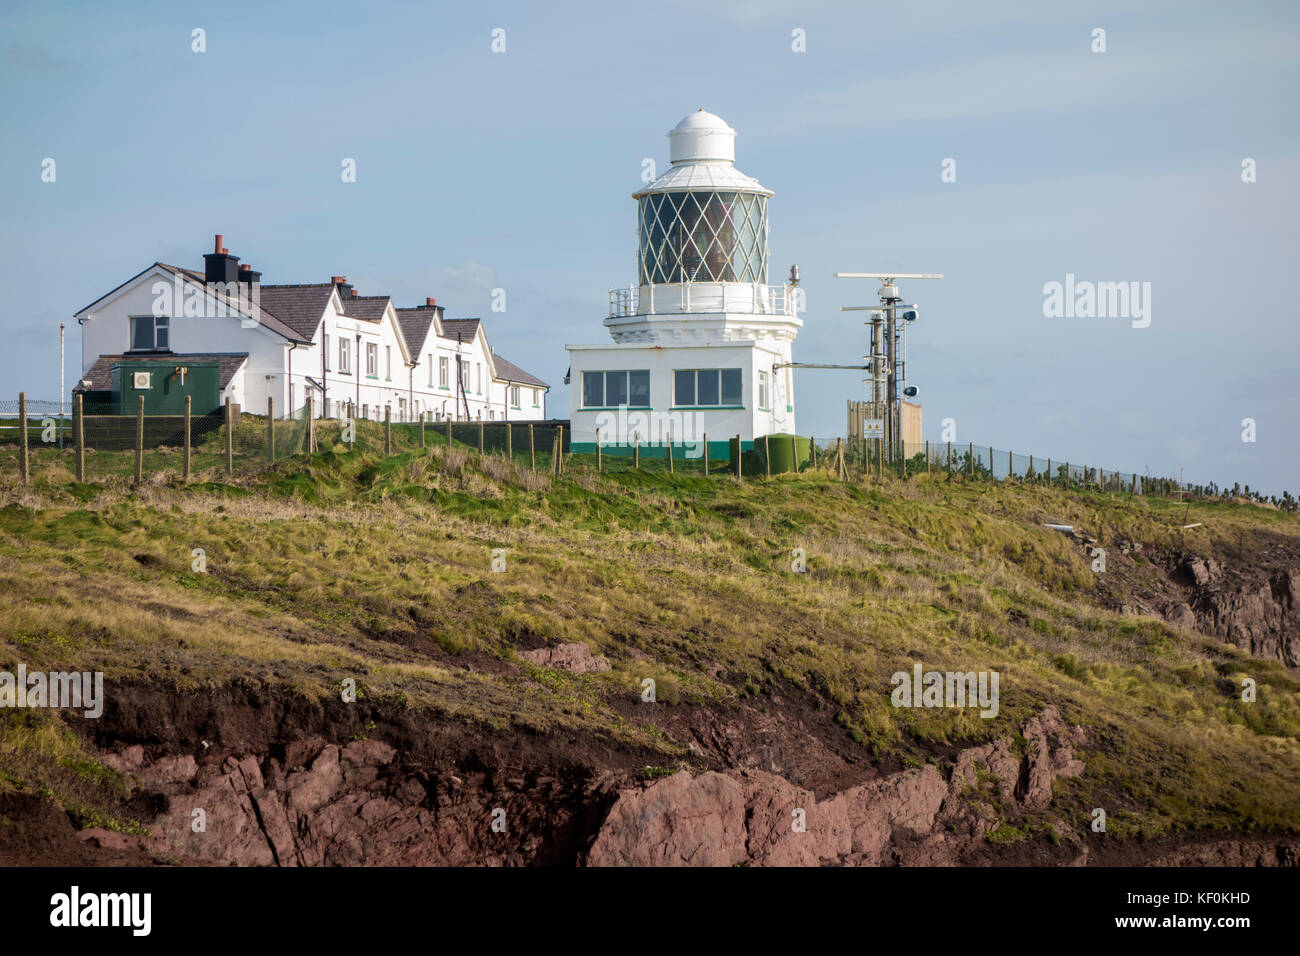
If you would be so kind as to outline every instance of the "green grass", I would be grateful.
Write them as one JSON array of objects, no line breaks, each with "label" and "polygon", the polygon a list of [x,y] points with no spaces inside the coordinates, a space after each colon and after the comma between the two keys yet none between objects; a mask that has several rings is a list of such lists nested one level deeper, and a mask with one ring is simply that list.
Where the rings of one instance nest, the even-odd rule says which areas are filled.
[{"label": "green grass", "polygon": [[[824,470],[745,481],[652,469],[594,474],[594,456],[577,456],[563,478],[527,470],[528,452],[482,458],[430,428],[422,450],[415,429],[394,429],[396,454],[382,457],[382,429],[363,425],[354,451],[321,434],[321,451],[229,478],[209,467],[186,487],[172,470],[133,490],[123,481],[76,485],[64,456],[42,465],[30,490],[8,485],[0,498],[0,586],[8,597],[0,631],[0,664],[105,670],[107,680],[151,681],[187,693],[246,676],[325,698],[344,677],[363,678],[367,693],[428,712],[432,720],[468,718],[512,733],[562,733],[663,755],[648,771],[689,758],[685,743],[647,717],[620,716],[649,676],[664,707],[726,710],[792,693],[827,707],[864,759],[917,764],[922,754],[1014,733],[1020,721],[1051,703],[1091,731],[1087,774],[1059,786],[1062,815],[1084,829],[1093,806],[1104,806],[1119,832],[1152,834],[1193,827],[1300,829],[1300,681],[1283,666],[1149,618],[1120,617],[1102,609],[1086,555],[1042,521],[1080,525],[1104,542],[1124,537],[1155,547],[1177,545],[1183,523],[1203,521],[1191,548],[1209,554],[1229,552],[1246,532],[1300,535],[1297,516],[1241,504],[1175,501],[934,475],[846,485]],[[965,710],[896,710],[889,704],[890,675],[919,660],[932,670],[999,670],[1002,708],[994,721]],[[67,794],[68,807],[87,803],[86,786],[111,817],[112,781],[88,781],[67,765],[56,772],[13,741],[0,760],[8,785]],[[584,642],[612,663],[609,672],[578,675],[527,666],[517,655],[522,641]],[[1259,682],[1259,702],[1244,705],[1233,690],[1246,675]],[[790,573],[790,551],[807,553],[808,574]],[[207,553],[207,574],[190,570],[195,547]],[[507,572],[491,572],[491,552],[505,549]]]}]

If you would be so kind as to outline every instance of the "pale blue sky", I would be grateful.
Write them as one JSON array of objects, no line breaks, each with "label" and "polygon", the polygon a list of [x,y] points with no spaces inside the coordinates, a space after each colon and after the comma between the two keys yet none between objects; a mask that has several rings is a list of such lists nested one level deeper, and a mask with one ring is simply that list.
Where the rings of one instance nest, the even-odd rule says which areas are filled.
[{"label": "pale blue sky", "polygon": [[[603,342],[607,289],[635,278],[635,191],[645,156],[667,167],[667,129],[700,106],[737,128],[737,166],[772,189],[771,278],[799,263],[809,304],[795,360],[854,363],[865,348],[861,318],[838,307],[872,301],[874,283],[831,279],[833,271],[944,272],[943,282],[903,285],[923,309],[912,334],[910,376],[925,407],[925,437],[938,440],[941,419],[956,419],[958,440],[1114,468],[1300,492],[1300,342],[1291,295],[1298,256],[1300,16],[1293,4],[1131,3],[714,3],[594,4],[266,3],[6,3],[0,15],[0,259],[6,271],[2,376],[7,392],[57,396],[57,323],[69,321],[68,387],[80,370],[75,311],[157,259],[198,267],[214,232],[270,282],[311,282],[346,273],[364,294],[391,293],[405,306],[435,294],[451,316],[482,315],[499,352],[553,384],[551,410],[567,410],[565,342]],[[1071,272],[1081,279],[1151,281],[1154,318],[1145,330],[1120,319],[1044,319],[1042,286]],[[799,432],[827,436],[843,432],[845,399],[863,395],[855,373],[805,371],[796,375]],[[358,183],[340,182],[342,158],[357,159]],[[1241,183],[1242,158],[1258,161],[1258,183]],[[494,287],[507,289],[508,312],[489,311]],[[207,53],[190,52],[192,28],[207,30]],[[57,159],[57,183],[41,183],[41,160]],[[1242,444],[1240,421],[1257,420],[1258,442]],[[944,158],[957,159],[957,183],[939,181]],[[1107,53],[1091,52],[1093,28],[1107,30]],[[489,50],[494,27],[506,29],[507,52]],[[791,52],[793,29],[806,30],[807,53]]]}]

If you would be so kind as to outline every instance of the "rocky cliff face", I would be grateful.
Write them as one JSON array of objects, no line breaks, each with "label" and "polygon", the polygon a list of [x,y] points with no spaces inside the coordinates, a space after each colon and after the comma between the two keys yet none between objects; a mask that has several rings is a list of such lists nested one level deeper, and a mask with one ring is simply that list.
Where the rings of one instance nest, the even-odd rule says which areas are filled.
[{"label": "rocky cliff face", "polygon": [[[891,774],[822,798],[776,774],[755,769],[693,774],[684,771],[646,785],[620,786],[613,777],[580,785],[554,778],[438,775],[406,769],[391,745],[364,739],[338,746],[315,736],[288,745],[282,758],[252,754],[148,756],[140,744],[104,755],[158,811],[147,823],[149,837],[130,837],[101,830],[82,830],[81,838],[103,848],[200,863],[250,865],[395,865],[524,864],[548,862],[548,851],[562,845],[574,848],[574,861],[595,865],[858,865],[955,863],[982,845],[996,822],[1050,807],[1054,780],[1084,771],[1073,749],[1084,740],[1082,729],[1066,727],[1053,707],[1024,724],[1021,752],[1008,740],[962,751],[947,775],[932,765]],[[1074,845],[1069,854],[1076,863],[1086,859],[1087,849]],[[568,833],[567,839],[547,838],[546,833]]]}]

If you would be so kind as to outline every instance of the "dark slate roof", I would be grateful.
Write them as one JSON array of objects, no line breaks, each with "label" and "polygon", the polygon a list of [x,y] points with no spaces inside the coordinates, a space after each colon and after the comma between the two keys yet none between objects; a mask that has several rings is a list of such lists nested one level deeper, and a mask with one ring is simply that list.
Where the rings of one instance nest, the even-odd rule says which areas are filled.
[{"label": "dark slate roof", "polygon": [[248,353],[137,353],[100,355],[90,369],[82,375],[73,391],[83,391],[81,380],[90,380],[89,388],[93,390],[108,390],[111,386],[111,366],[119,361],[140,362],[154,362],[173,366],[182,364],[219,361],[219,385],[224,389],[248,357]]},{"label": "dark slate roof", "polygon": [[346,297],[342,299],[344,314],[348,317],[371,321],[380,321],[390,300],[390,296],[381,295],[377,296],[358,296]]},{"label": "dark slate roof", "polygon": [[539,379],[510,362],[500,355],[494,352],[491,357],[496,370],[496,378],[513,383],[538,386],[545,388],[550,388],[547,384]]},{"label": "dark slate roof", "polygon": [[[303,343],[310,343],[312,336],[303,334],[270,312],[267,308],[261,307],[260,292],[259,293],[259,306],[254,317],[262,325],[290,340]],[[155,264],[166,270],[179,275],[200,286],[206,287],[205,274],[200,272],[159,262]],[[238,304],[236,299],[224,295],[223,299],[233,308]]]},{"label": "dark slate roof", "polygon": [[410,308],[402,308],[396,309],[398,321],[410,353],[414,356],[421,352],[439,309],[437,306],[421,306]]},{"label": "dark slate roof", "polygon": [[330,283],[317,284],[285,284],[260,286],[260,306],[290,327],[299,334],[309,339],[314,338],[329,302],[333,287]]},{"label": "dark slate roof", "polygon": [[466,318],[462,319],[443,320],[441,337],[455,341],[459,332],[463,342],[468,342],[473,339],[479,327],[480,319],[476,318]]}]

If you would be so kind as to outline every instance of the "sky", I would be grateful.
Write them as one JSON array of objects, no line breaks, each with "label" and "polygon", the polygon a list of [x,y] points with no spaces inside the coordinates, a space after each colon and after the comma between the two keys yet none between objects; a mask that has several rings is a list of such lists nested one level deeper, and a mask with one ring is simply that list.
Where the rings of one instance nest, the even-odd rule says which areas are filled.
[{"label": "sky", "polygon": [[[924,407],[924,438],[940,441],[947,419],[956,441],[1125,471],[1300,493],[1300,336],[1292,295],[1300,259],[1300,7],[1287,3],[798,2],[516,3],[58,3],[6,0],[0,15],[0,265],[5,270],[0,391],[53,401],[58,395],[58,323],[67,323],[67,390],[83,370],[76,312],[156,260],[199,269],[216,233],[268,283],[350,278],[361,294],[390,294],[403,307],[435,295],[449,317],[481,316],[498,352],[551,384],[550,410],[567,415],[566,344],[607,342],[608,289],[635,281],[636,191],[646,157],[668,169],[667,130],[700,107],[735,127],[737,166],[776,193],[769,206],[771,281],[799,265],[808,308],[793,353],[797,362],[860,363],[867,342],[862,316],[839,308],[875,303],[876,282],[831,277],[842,271],[943,273],[943,280],[901,282],[903,296],[921,307],[910,334],[908,377]],[[1045,316],[1045,285],[1075,281],[1150,283],[1150,319]],[[797,431],[822,438],[845,433],[845,400],[866,398],[859,372],[797,371]],[[505,312],[492,312],[493,289],[505,289]],[[355,160],[356,182],[343,182],[343,160]],[[43,181],[44,160],[55,160],[55,181]],[[205,52],[194,52],[194,29],[204,30]]]}]

